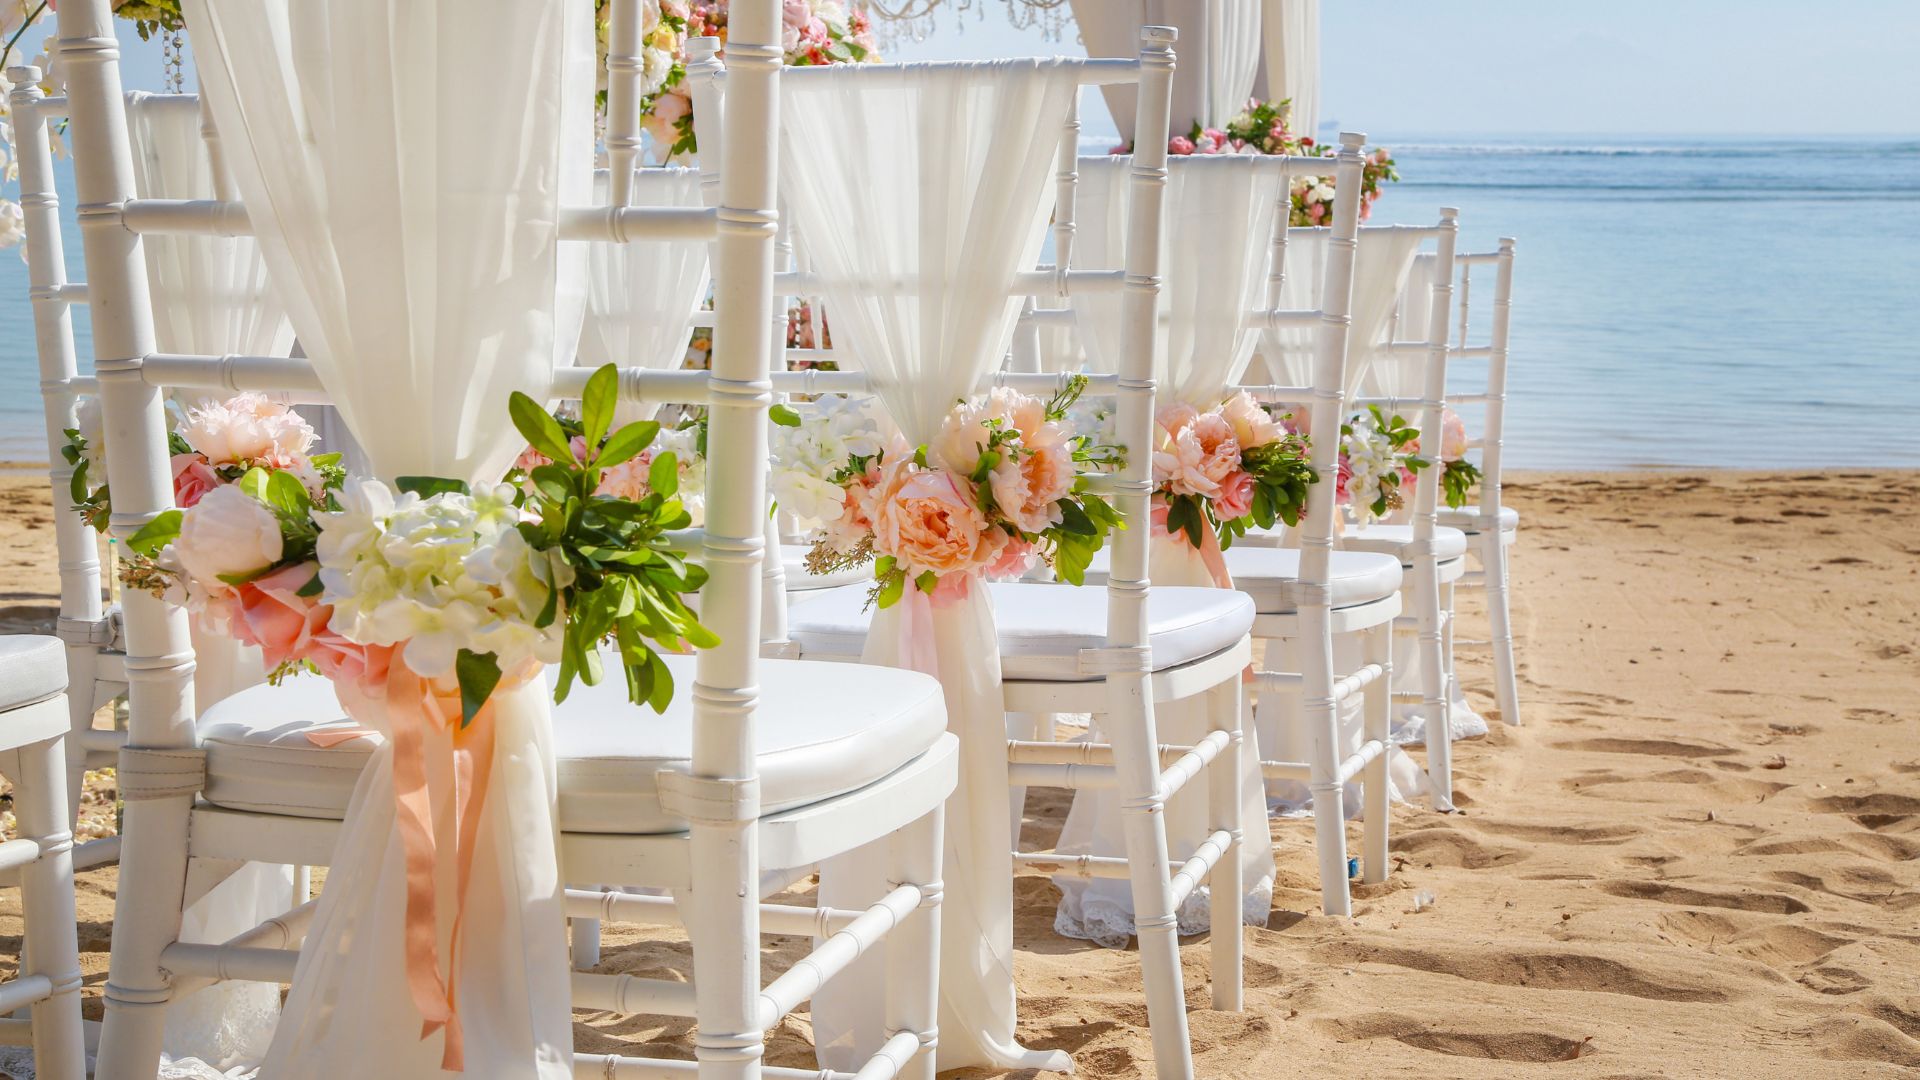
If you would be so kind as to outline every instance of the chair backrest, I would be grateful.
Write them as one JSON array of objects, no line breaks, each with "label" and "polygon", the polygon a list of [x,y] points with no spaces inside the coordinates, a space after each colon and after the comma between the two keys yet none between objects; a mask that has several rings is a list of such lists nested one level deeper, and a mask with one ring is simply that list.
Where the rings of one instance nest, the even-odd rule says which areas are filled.
[{"label": "chair backrest", "polygon": [[[1480,450],[1482,472],[1478,504],[1486,520],[1495,521],[1501,506],[1501,493],[1514,261],[1516,241],[1511,237],[1499,239],[1497,251],[1460,254],[1456,259],[1459,270],[1457,341],[1451,354],[1465,360],[1485,359],[1484,388],[1451,395],[1452,400],[1463,405],[1482,405],[1481,434],[1469,440],[1468,448]],[[1488,335],[1484,345],[1471,344],[1469,337],[1472,269],[1493,266],[1495,276]]]}]

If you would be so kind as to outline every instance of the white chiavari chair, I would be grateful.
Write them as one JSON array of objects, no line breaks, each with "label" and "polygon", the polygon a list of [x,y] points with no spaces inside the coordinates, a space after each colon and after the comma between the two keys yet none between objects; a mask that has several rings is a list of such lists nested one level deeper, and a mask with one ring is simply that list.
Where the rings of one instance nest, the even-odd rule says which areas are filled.
[{"label": "white chiavari chair", "polygon": [[[1457,344],[1449,353],[1459,360],[1485,360],[1484,389],[1449,394],[1450,401],[1461,406],[1483,406],[1481,435],[1469,441],[1469,449],[1479,449],[1482,475],[1476,502],[1460,509],[1441,508],[1436,518],[1440,524],[1459,529],[1467,535],[1469,550],[1481,570],[1464,576],[1456,585],[1483,585],[1491,634],[1496,700],[1504,723],[1520,724],[1517,671],[1510,614],[1511,590],[1508,548],[1516,542],[1520,514],[1501,500],[1501,481],[1515,240],[1502,237],[1496,251],[1459,254],[1456,260],[1460,273]],[[1495,279],[1488,339],[1485,345],[1468,344],[1472,268],[1493,266]],[[1451,658],[1454,644],[1468,644],[1453,634],[1450,620],[1446,653]],[[1446,602],[1451,611],[1451,587]]]},{"label": "white chiavari chair", "polygon": [[81,974],[78,957],[71,833],[68,818],[65,742],[69,735],[65,649],[56,637],[0,636],[0,774],[12,782],[17,836],[0,843],[0,865],[19,874],[24,934],[16,978],[0,984],[0,1014],[30,1008],[30,1018],[0,1020],[1,1043],[32,1045],[34,1075],[45,1080],[82,1080],[88,1073],[80,1007]]},{"label": "white chiavari chair", "polygon": [[[1241,894],[1239,675],[1250,655],[1251,606],[1244,597],[1212,589],[1146,588],[1147,496],[1151,486],[1149,454],[1136,453],[1115,484],[1120,508],[1137,527],[1122,534],[1106,591],[1007,582],[985,587],[993,609],[982,656],[949,656],[939,664],[954,723],[968,723],[961,793],[949,815],[949,834],[970,830],[950,848],[948,878],[955,881],[954,852],[980,876],[973,886],[1006,890],[1013,862],[1131,882],[1158,1076],[1192,1076],[1176,936],[1179,904],[1206,883],[1227,897]],[[1037,252],[1043,220],[1035,217],[1032,234],[965,263],[969,290],[992,287],[995,272],[1007,278],[982,306],[998,310],[984,326],[947,310],[937,334],[968,325],[968,353],[926,376],[931,386],[903,386],[885,333],[902,325],[858,309],[892,283],[886,275],[938,275],[943,264],[867,265],[854,224],[863,211],[826,193],[838,190],[839,175],[823,169],[792,196],[829,305],[838,349],[851,350],[865,371],[846,379],[812,374],[800,383],[808,389],[877,388],[909,436],[926,436],[957,395],[978,389],[999,364],[1014,321],[1013,299],[1064,282],[1068,289],[1124,289],[1129,348],[1117,375],[1095,378],[1118,394],[1120,441],[1139,447],[1151,446],[1154,335],[1172,31],[1148,28],[1138,64],[1094,61],[1077,67],[1081,82],[1137,77],[1145,151],[1131,163],[1135,198],[1125,270],[1017,272]],[[1076,858],[1008,851],[1007,786],[1116,787],[1123,793],[1126,854]],[[900,625],[869,624],[863,588],[834,591],[791,612],[789,632],[801,654],[905,663],[890,639]],[[1111,741],[1070,745],[1006,739],[1007,713],[1095,712],[1106,715]],[[1207,830],[1177,869],[1171,859],[1161,811],[1168,798],[1201,774],[1209,775]],[[1223,1010],[1241,1007],[1239,904],[1213,905],[1213,1003]],[[1011,926],[992,927],[994,957],[984,958],[975,942],[959,939],[950,917],[943,991],[949,1009],[974,971],[954,964],[994,963],[976,975],[983,983],[1005,978]],[[903,65],[893,71],[841,69],[830,76],[847,89],[891,80],[994,77],[1014,61],[985,65]],[[994,1018],[1001,1047],[986,1046],[950,1063],[1058,1069],[1066,1063],[1013,1046],[1010,986]],[[1153,724],[1159,704],[1204,699],[1211,724],[1194,746],[1159,747]],[[1035,164],[1043,137],[1026,114],[1011,144],[1021,150],[1032,191],[1000,198],[989,210],[1018,213],[1043,206],[1045,175]],[[968,236],[977,223],[936,198],[906,201],[908,218],[881,226]],[[954,97],[929,93],[924,138],[960,138],[983,118],[954,108]],[[854,111],[829,108],[805,114],[813,122],[789,129],[797,146],[840,145],[854,135],[830,128]],[[1035,388],[1060,386],[1060,377],[1003,375],[1000,384]],[[931,174],[902,185],[943,191],[950,178]]]},{"label": "white chiavari chair", "polygon": [[[1261,779],[1306,782],[1313,792],[1324,907],[1330,914],[1349,911],[1343,788],[1359,778],[1368,799],[1366,881],[1385,877],[1388,707],[1383,681],[1391,669],[1391,642],[1387,629],[1399,607],[1400,568],[1396,561],[1373,553],[1330,551],[1322,562],[1298,550],[1258,544],[1237,544],[1223,552],[1223,566],[1234,587],[1253,600],[1257,614],[1252,635],[1266,647],[1253,687],[1259,695],[1256,723]],[[1350,302],[1355,222],[1299,231],[1288,226],[1286,184],[1282,183],[1272,219],[1272,253],[1253,270],[1268,274],[1265,300],[1239,312],[1245,324],[1287,336],[1298,359],[1288,371],[1301,377],[1295,387],[1254,387],[1261,399],[1311,407],[1315,431],[1337,430],[1348,380],[1346,312]],[[1340,736],[1338,717],[1347,698],[1360,697],[1366,721],[1358,746]],[[1315,485],[1311,496],[1332,495],[1331,476],[1338,442],[1315,439],[1314,468],[1330,482]],[[1326,159],[1264,159],[1285,177],[1324,173]],[[1078,222],[1078,251],[1098,244],[1103,221]],[[1311,501],[1300,532],[1311,549],[1316,507]],[[1334,666],[1350,658],[1334,642],[1358,641],[1361,655],[1345,667]],[[1219,329],[1190,325],[1181,330],[1176,319],[1175,333],[1190,335]],[[1204,271],[1189,254],[1186,274],[1197,279]],[[1338,366],[1326,367],[1327,349],[1336,350]],[[1173,285],[1191,292],[1198,280]],[[1328,255],[1345,251],[1347,266]],[[1198,158],[1189,168],[1214,168]],[[1287,288],[1288,266],[1298,279]],[[1328,428],[1321,412],[1337,417]],[[1204,218],[1206,207],[1190,211]]]},{"label": "white chiavari chair", "polygon": [[[915,674],[756,660],[773,213],[773,136],[777,120],[777,8],[767,1],[734,7],[735,123],[724,127],[731,164],[718,208],[562,207],[559,239],[613,243],[645,235],[716,238],[723,255],[718,294],[723,351],[712,374],[626,380],[627,399],[707,401],[713,409],[712,492],[704,555],[711,573],[704,619],[728,644],[671,664],[692,690],[662,718],[641,718],[604,685],[571,698],[555,726],[561,864],[570,878],[669,888],[677,899],[610,894],[569,896],[567,907],[643,923],[685,923],[696,946],[692,983],[577,973],[572,994],[581,1004],[694,1018],[701,1075],[758,1076],[763,1033],[882,936],[892,936],[886,1040],[860,1074],[932,1076],[941,806],[953,783],[955,753],[935,682]],[[364,736],[323,750],[304,736],[348,725],[329,687],[313,679],[248,689],[194,719],[183,613],[162,598],[133,594],[126,614],[133,729],[120,758],[127,831],[100,1075],[152,1075],[166,1006],[198,987],[225,980],[288,982],[316,910],[311,903],[218,945],[177,941],[181,896],[192,859],[281,858],[326,865],[358,775],[374,751]],[[108,4],[78,0],[60,12],[63,57],[72,65],[72,125],[95,317],[96,365],[106,406],[116,534],[125,536],[168,506],[161,387],[275,391],[312,401],[328,397],[313,363],[268,356],[159,355],[153,349],[140,234],[247,231],[247,208],[228,199],[188,203],[134,197]],[[875,842],[884,845],[892,885],[878,903],[847,911],[763,907],[756,896],[761,866],[804,865]],[[763,986],[756,938],[766,933],[821,933],[828,940],[804,961]],[[600,1057],[540,1065],[600,1075],[677,1075],[676,1064]],[[228,32],[253,17],[244,7],[199,6],[197,24]],[[528,1076],[526,1062],[469,1059],[470,1073]],[[260,98],[223,102],[259,138]],[[586,371],[554,372],[553,394],[578,397]],[[817,703],[845,695],[858,704],[823,717]],[[391,1063],[364,1060],[360,1075],[393,1075]],[[231,77],[233,55],[201,65]],[[372,1050],[334,1042],[335,1060]],[[565,1010],[565,991],[539,1008]]]},{"label": "white chiavari chair", "polygon": [[[1388,417],[1410,412],[1409,421],[1422,432],[1421,448],[1432,465],[1419,474],[1405,523],[1370,521],[1347,529],[1339,539],[1343,549],[1389,554],[1403,565],[1405,614],[1395,622],[1395,633],[1414,642],[1411,661],[1395,667],[1395,681],[1418,689],[1392,692],[1393,701],[1410,705],[1427,751],[1425,774],[1431,807],[1440,811],[1452,810],[1451,747],[1454,725],[1445,634],[1451,606],[1443,602],[1443,591],[1464,572],[1465,535],[1436,523],[1441,485],[1440,449],[1449,332],[1446,315],[1452,298],[1450,277],[1410,273],[1407,295],[1423,290],[1418,304],[1404,303],[1382,341],[1370,344],[1362,358],[1351,409],[1377,405]],[[1447,207],[1434,231],[1434,251],[1418,258],[1416,266],[1453,264],[1457,211]],[[1396,342],[1395,324],[1402,321],[1421,331],[1421,338]],[[1411,741],[1396,734],[1395,743]]]}]

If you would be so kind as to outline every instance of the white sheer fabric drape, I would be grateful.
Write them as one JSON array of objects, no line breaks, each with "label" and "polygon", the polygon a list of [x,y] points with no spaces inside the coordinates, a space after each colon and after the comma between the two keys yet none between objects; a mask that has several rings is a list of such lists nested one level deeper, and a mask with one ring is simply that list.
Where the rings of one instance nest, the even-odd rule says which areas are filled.
[{"label": "white sheer fabric drape", "polygon": [[[268,283],[264,261],[253,238],[154,234],[143,239],[157,349],[163,353],[285,355],[292,343],[292,328]],[[168,1008],[164,1044],[169,1070],[189,1075],[253,1064],[261,1059],[280,1007],[279,989],[270,983],[219,982]],[[136,190],[143,199],[208,199],[217,197],[213,160],[202,135],[198,98],[132,92],[126,99]],[[219,944],[288,909],[293,902],[293,868],[281,865],[248,862],[192,903],[183,915],[181,941]],[[259,648],[242,645],[226,635],[204,632],[193,626],[195,703],[199,710],[265,679]]]},{"label": "white sheer fabric drape", "polygon": [[[493,0],[186,0],[202,82],[267,262],[305,351],[378,474],[493,480],[520,449],[505,413],[510,390],[547,399],[555,366],[572,360],[585,301],[584,250],[557,242],[559,208],[590,201],[593,25],[584,5]],[[555,783],[544,682],[495,694],[496,745],[490,796],[480,817],[456,983],[468,1077],[571,1077],[571,1030],[563,905],[555,857]],[[426,1038],[402,965],[406,867],[394,821],[392,745],[382,744],[356,786],[284,1016],[262,1072],[275,1078],[416,1077],[438,1074],[443,1039]],[[441,911],[443,958],[451,912]]]},{"label": "white sheer fabric drape", "polygon": [[[1176,48],[1182,60],[1175,71],[1170,112],[1172,134],[1185,135],[1196,121],[1205,126],[1224,125],[1246,105],[1260,71],[1262,40],[1260,29],[1261,12],[1256,0],[1069,0],[1088,56],[1131,58],[1137,54],[1141,26],[1170,24],[1180,32]],[[1138,91],[1132,82],[1102,86],[1104,98],[1123,142],[1132,141]]]},{"label": "white sheer fabric drape", "polygon": [[[591,245],[587,261],[587,309],[577,357],[579,365],[596,368],[612,362],[616,366],[669,370],[682,366],[689,337],[689,318],[706,294],[709,280],[708,243],[692,241],[645,241],[636,243]],[[696,208],[703,205],[699,171],[685,168],[637,169],[630,206]],[[618,421],[651,418],[653,408],[622,402]],[[606,201],[608,174],[603,170],[595,178],[595,200]]]},{"label": "white sheer fabric drape", "polygon": [[[1161,405],[1180,402],[1202,410],[1214,408],[1242,378],[1259,336],[1245,316],[1263,305],[1275,217],[1287,186],[1281,171],[1251,156],[1171,158],[1162,228],[1163,276],[1156,377],[1164,392]],[[1081,269],[1110,269],[1123,264],[1130,197],[1130,157],[1109,157],[1079,162],[1074,263]],[[1063,897],[1054,925],[1061,934],[1122,947],[1133,932],[1133,896],[1126,880],[1055,877]],[[1078,792],[1056,847],[1064,854],[1124,855],[1126,849],[1120,802],[1114,791],[1092,789]],[[1117,372],[1123,343],[1118,293],[1082,293],[1070,297],[1076,326],[1094,371]],[[1185,859],[1210,832],[1204,774],[1170,800],[1165,810],[1170,854]],[[1212,587],[1218,584],[1193,548],[1182,539],[1156,536],[1150,547],[1149,579],[1160,586]],[[1247,892],[1238,900],[1245,921],[1264,926],[1270,904],[1274,865],[1270,845],[1249,843],[1241,851]],[[1161,705],[1156,711],[1161,742],[1190,745],[1209,730],[1204,702],[1192,701]],[[1256,746],[1249,745],[1242,824],[1249,836],[1262,836],[1267,825]],[[1178,912],[1182,933],[1201,933],[1209,925],[1210,891],[1197,889]],[[1104,739],[1097,717],[1088,738]]]},{"label": "white sheer fabric drape", "polygon": [[[895,69],[801,68],[783,74],[781,180],[831,319],[836,347],[852,352],[910,444],[930,441],[957,400],[971,396],[1006,353],[1018,304],[1008,293],[1016,269],[1033,264],[1043,240],[1052,152],[1077,83],[1071,65],[1021,60]],[[986,588],[976,587],[957,603],[935,608],[917,591],[873,618],[865,661],[905,666],[928,654],[945,691],[949,725],[962,741],[961,782],[947,809],[938,1067],[1067,1068],[1065,1054],[1024,1051],[1015,1043],[1006,729],[994,625]],[[823,1067],[848,1069],[883,1042],[880,967],[873,965],[833,983],[813,1003],[814,1035]],[[885,888],[879,859],[856,853],[823,867],[821,903],[865,906]]]},{"label": "white sheer fabric drape", "polygon": [[1315,135],[1319,119],[1320,75],[1320,37],[1319,20],[1320,0],[1262,0],[1261,41],[1264,55],[1266,96],[1270,99],[1290,99],[1293,103],[1291,128],[1296,134]]}]

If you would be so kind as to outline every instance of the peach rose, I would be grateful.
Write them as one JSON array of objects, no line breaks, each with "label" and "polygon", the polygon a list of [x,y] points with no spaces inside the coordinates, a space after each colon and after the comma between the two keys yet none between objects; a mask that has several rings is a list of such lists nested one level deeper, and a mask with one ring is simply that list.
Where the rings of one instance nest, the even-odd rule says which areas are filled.
[{"label": "peach rose", "polygon": [[866,493],[863,507],[873,526],[876,551],[894,557],[910,578],[929,571],[940,575],[975,570],[982,560],[982,538],[989,525],[970,494],[962,489],[952,474],[943,470],[917,470],[908,459],[897,459],[882,468],[879,482]]},{"label": "peach rose", "polygon": [[1241,448],[1234,435],[1234,430],[1224,416],[1215,411],[1198,415],[1190,429],[1205,455],[1201,466],[1206,475],[1217,487],[1240,467]]},{"label": "peach rose", "polygon": [[1234,436],[1243,450],[1265,445],[1279,440],[1281,436],[1280,428],[1266,411],[1246,392],[1242,391],[1227,399],[1220,411],[1233,430]]},{"label": "peach rose", "polygon": [[984,575],[992,580],[1015,580],[1023,576],[1033,567],[1038,557],[1036,550],[1026,541],[1017,537],[1011,537],[1002,531],[994,530],[986,547],[998,546],[998,550],[984,566]]},{"label": "peach rose", "polygon": [[1221,484],[1221,490],[1214,502],[1215,515],[1223,521],[1241,518],[1250,514],[1255,485],[1254,476],[1243,470],[1237,470]]},{"label": "peach rose", "polygon": [[1176,402],[1162,407],[1156,414],[1156,424],[1170,435],[1175,435],[1192,424],[1199,414],[1193,407],[1182,403]]},{"label": "peach rose", "polygon": [[649,493],[649,477],[653,454],[649,451],[602,471],[600,480],[593,494],[634,501],[643,500]]},{"label": "peach rose", "polygon": [[1461,460],[1468,451],[1470,441],[1464,420],[1452,408],[1443,408],[1441,431],[1441,461],[1450,462]]}]

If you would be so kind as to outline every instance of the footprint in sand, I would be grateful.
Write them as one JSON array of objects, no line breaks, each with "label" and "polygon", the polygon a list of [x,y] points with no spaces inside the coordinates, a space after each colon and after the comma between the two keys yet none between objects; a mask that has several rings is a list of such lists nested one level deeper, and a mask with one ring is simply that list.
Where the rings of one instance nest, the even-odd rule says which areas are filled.
[{"label": "footprint in sand", "polygon": [[1565,741],[1554,744],[1555,748],[1597,753],[1628,754],[1690,758],[1696,758],[1735,753],[1734,749],[1730,747],[1657,739],[1616,738],[1595,738]]},{"label": "footprint in sand", "polygon": [[1584,1039],[1574,1039],[1540,1031],[1514,1031],[1506,1032],[1433,1030],[1429,1022],[1412,1017],[1388,1013],[1348,1020],[1344,1019],[1323,1021],[1315,1025],[1342,1042],[1387,1038],[1426,1051],[1461,1058],[1537,1063],[1574,1060],[1590,1051],[1590,1043]]},{"label": "footprint in sand", "polygon": [[1528,857],[1526,852],[1512,848],[1486,845],[1452,828],[1434,827],[1400,832],[1393,836],[1393,849],[1414,862],[1428,865],[1480,869],[1522,861]]},{"label": "footprint in sand", "polygon": [[1620,880],[1600,883],[1597,887],[1610,895],[1629,899],[1646,900],[1686,907],[1708,907],[1769,914],[1797,914],[1811,911],[1810,907],[1799,899],[1780,893],[1752,892],[1725,893],[1695,889],[1663,882]]},{"label": "footprint in sand", "polygon": [[1543,825],[1482,820],[1477,823],[1479,829],[1520,840],[1533,842],[1572,845],[1617,845],[1644,834],[1644,829],[1629,825],[1608,825],[1588,826],[1566,825]]},{"label": "footprint in sand", "polygon": [[1920,813],[1920,798],[1888,793],[1876,793],[1862,796],[1835,796],[1816,798],[1809,803],[1813,812],[1849,815],[1857,823],[1868,829],[1878,831],[1900,824]]},{"label": "footprint in sand", "polygon": [[1411,948],[1358,942],[1330,942],[1312,950],[1314,960],[1336,965],[1380,964],[1488,984],[1552,990],[1611,993],[1658,1001],[1720,1003],[1732,1000],[1728,990],[1698,974],[1678,970],[1660,974],[1611,957],[1564,951],[1454,947]]}]

